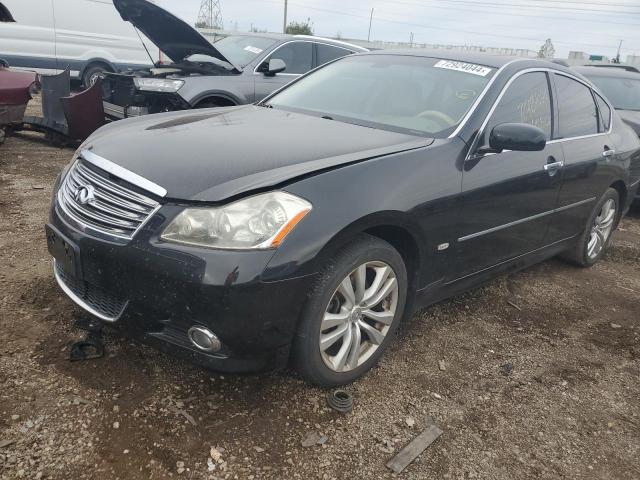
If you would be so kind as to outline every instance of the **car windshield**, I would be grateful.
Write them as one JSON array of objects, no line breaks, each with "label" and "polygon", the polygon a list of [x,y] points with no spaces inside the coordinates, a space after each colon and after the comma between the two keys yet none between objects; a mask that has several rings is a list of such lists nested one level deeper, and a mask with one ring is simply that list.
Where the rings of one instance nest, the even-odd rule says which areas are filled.
[{"label": "car windshield", "polygon": [[611,77],[595,76],[589,78],[605,95],[616,109],[640,111],[640,74],[638,79],[625,78],[619,77]]},{"label": "car windshield", "polygon": [[462,120],[495,73],[495,69],[479,65],[433,58],[414,56],[376,54],[347,57],[330,64],[293,84],[268,100],[268,106],[306,113],[355,124],[413,134],[440,137],[448,136]]},{"label": "car windshield", "polygon": [[237,66],[244,67],[252,61],[265,50],[274,45],[277,41],[276,39],[253,36],[236,36],[232,35],[221,39],[214,43],[215,48],[219,51],[230,61]]}]

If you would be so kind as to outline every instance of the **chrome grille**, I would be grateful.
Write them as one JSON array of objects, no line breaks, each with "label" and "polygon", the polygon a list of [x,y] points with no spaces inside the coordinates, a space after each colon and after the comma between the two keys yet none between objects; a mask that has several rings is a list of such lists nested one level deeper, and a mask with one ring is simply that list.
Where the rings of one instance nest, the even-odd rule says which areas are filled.
[{"label": "chrome grille", "polygon": [[[109,236],[128,240],[132,238],[135,234],[156,210],[159,206],[158,202],[124,187],[110,180],[103,175],[85,165],[82,160],[78,160],[71,168],[58,192],[58,203],[66,216],[82,229],[108,235]],[[83,187],[91,192],[90,198],[83,198],[77,194]]]},{"label": "chrome grille", "polygon": [[83,308],[99,318],[106,321],[116,321],[122,314],[129,301],[118,298],[101,288],[84,281],[80,280],[66,272],[58,263],[54,261],[54,271],[56,279],[60,286],[71,299]]}]

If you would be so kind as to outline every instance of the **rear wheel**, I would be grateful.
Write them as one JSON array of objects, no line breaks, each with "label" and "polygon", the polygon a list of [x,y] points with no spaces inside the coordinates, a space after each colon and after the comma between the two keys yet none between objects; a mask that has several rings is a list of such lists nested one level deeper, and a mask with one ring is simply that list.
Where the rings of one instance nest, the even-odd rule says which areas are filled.
[{"label": "rear wheel", "polygon": [[616,189],[609,188],[602,197],[597,204],[589,218],[584,232],[581,236],[577,245],[562,255],[566,259],[582,267],[589,267],[595,264],[604,254],[609,244],[619,216],[619,195]]},{"label": "rear wheel", "polygon": [[390,244],[375,237],[363,234],[336,255],[324,270],[309,296],[293,346],[293,364],[305,379],[321,386],[334,386],[349,383],[366,373],[378,360],[392,339],[403,313],[407,296],[407,272],[401,256]]}]

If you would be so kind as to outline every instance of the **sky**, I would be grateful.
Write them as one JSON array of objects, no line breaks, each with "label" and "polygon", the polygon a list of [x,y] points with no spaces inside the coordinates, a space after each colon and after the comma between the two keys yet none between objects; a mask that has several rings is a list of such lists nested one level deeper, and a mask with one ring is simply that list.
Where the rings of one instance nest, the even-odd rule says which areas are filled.
[{"label": "sky", "polygon": [[[628,54],[640,55],[640,0],[586,0],[574,2],[562,0],[289,0],[288,21],[305,21],[310,17],[315,35],[348,38],[367,39],[371,9],[374,9],[370,40],[408,42],[412,33],[414,43],[469,45],[493,47],[524,48],[537,51],[547,38],[551,38],[556,50],[556,57],[566,57],[571,50],[615,57],[621,39],[621,58],[623,62]],[[282,31],[285,0],[220,0],[224,29],[248,31],[253,27],[274,32]],[[158,4],[191,24],[196,22],[201,0],[155,0]]]}]

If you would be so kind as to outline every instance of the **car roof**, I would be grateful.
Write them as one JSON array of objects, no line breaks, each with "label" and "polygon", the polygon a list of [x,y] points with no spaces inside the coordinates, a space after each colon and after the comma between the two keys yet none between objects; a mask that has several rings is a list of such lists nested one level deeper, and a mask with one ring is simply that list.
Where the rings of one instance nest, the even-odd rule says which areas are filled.
[{"label": "car roof", "polygon": [[628,71],[622,68],[614,67],[605,67],[585,66],[580,67],[573,67],[573,70],[587,77],[614,77],[619,78],[640,79],[640,73]]},{"label": "car roof", "polygon": [[404,55],[444,59],[482,65],[495,68],[499,68],[504,66],[509,63],[516,61],[533,62],[542,67],[546,67],[556,69],[560,71],[566,71],[567,69],[561,65],[541,59],[503,55],[493,55],[482,53],[449,50],[443,49],[427,49],[414,48],[410,49],[389,49],[372,51],[368,54],[381,55]]},{"label": "car roof", "polygon": [[332,45],[341,46],[351,49],[358,52],[367,52],[369,49],[353,44],[333,39],[316,36],[306,35],[296,35],[275,33],[249,32],[246,33],[242,32],[238,32],[229,36],[234,36],[257,37],[275,39],[273,40],[287,41],[299,39],[315,41],[332,44]]}]

